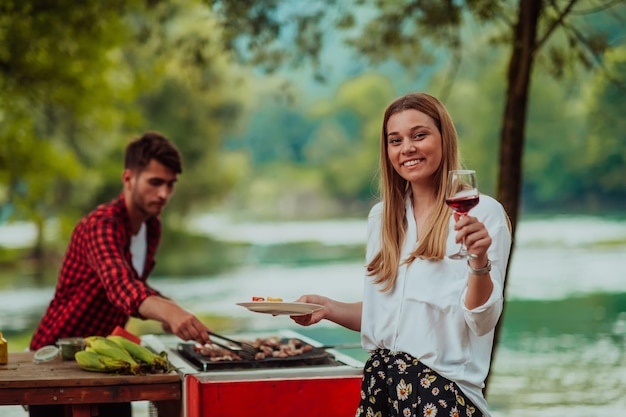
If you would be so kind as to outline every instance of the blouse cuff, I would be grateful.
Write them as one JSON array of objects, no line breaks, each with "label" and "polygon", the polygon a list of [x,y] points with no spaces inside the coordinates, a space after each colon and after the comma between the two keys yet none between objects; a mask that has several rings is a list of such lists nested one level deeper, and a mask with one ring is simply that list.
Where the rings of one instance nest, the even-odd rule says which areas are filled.
[{"label": "blouse cuff", "polygon": [[465,304],[467,289],[466,287],[462,293],[461,300],[462,308],[464,312],[466,323],[477,335],[484,335],[494,329],[501,314],[503,304],[502,299],[502,289],[499,283],[493,281],[493,288],[489,298],[484,304],[472,309],[468,309]]}]

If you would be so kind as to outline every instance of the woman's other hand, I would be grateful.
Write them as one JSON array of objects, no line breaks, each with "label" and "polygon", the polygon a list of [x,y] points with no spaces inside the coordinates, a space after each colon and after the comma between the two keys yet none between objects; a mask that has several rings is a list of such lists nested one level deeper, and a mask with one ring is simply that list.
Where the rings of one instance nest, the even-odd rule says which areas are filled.
[{"label": "woman's other hand", "polygon": [[317,304],[323,306],[323,308],[312,313],[306,314],[304,315],[290,316],[291,319],[298,324],[304,326],[309,326],[317,323],[326,317],[327,311],[327,306],[330,300],[326,297],[318,295],[304,295],[300,297],[294,302]]}]

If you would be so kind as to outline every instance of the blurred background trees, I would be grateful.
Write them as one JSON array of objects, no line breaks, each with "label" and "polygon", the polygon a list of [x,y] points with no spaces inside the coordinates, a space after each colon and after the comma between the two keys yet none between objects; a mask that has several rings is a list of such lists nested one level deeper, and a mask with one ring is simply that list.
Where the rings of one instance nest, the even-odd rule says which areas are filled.
[{"label": "blurred background trees", "polygon": [[98,203],[114,198],[121,190],[120,182],[125,142],[147,130],[158,130],[175,140],[183,155],[185,180],[181,182],[168,223],[178,222],[193,208],[219,199],[245,172],[245,156],[220,151],[222,134],[245,107],[245,72],[229,61],[209,10],[198,2],[186,1],[151,2],[139,1],[100,2],[34,1],[4,1],[0,8],[0,196],[2,218],[35,222],[38,231],[32,259],[43,263],[44,238],[56,230],[63,246],[75,221]]},{"label": "blurred background trees", "polygon": [[[177,142],[185,158],[184,172],[165,219],[170,227],[180,229],[193,214],[222,210],[248,219],[346,217],[363,217],[377,196],[377,161],[381,114],[392,99],[409,91],[422,90],[441,97],[457,124],[465,164],[477,170],[482,191],[496,196],[509,183],[523,215],[548,212],[621,213],[626,202],[625,74],[626,48],[624,33],[625,1],[576,0],[540,3],[528,98],[528,111],[506,115],[508,79],[516,23],[526,2],[469,1],[465,2],[334,0],[307,1],[271,0],[214,1],[174,0],[83,1],[4,0],[0,5],[0,222],[20,220],[36,223],[39,231],[32,259],[45,260],[42,252],[61,253],[75,220],[99,203],[119,194],[124,144],[145,130],[159,130]],[[516,179],[498,153],[511,139],[521,149],[512,153],[524,176]],[[507,118],[516,117],[524,129],[503,134]]]},{"label": "blurred background trees", "polygon": [[[326,64],[320,60],[327,45],[343,41],[356,52],[356,58],[370,65],[393,62],[406,71],[445,72],[443,77],[434,76],[420,87],[433,91],[446,102],[463,101],[480,101],[482,90],[458,89],[457,79],[475,77],[495,62],[500,70],[497,80],[502,80],[502,102],[499,114],[488,114],[499,130],[499,139],[494,148],[499,150],[495,193],[511,217],[514,233],[521,204],[523,167],[533,77],[548,75],[563,83],[585,76],[580,70],[597,70],[613,82],[613,87],[624,89],[623,74],[605,65],[605,53],[623,44],[624,1],[569,0],[562,2],[530,0],[510,1],[476,0],[435,2],[424,0],[403,0],[391,2],[378,0],[321,0],[298,8],[297,2],[281,1],[258,2],[251,0],[232,2],[218,0],[212,3],[223,21],[227,36],[236,41],[227,44],[241,56],[252,55],[251,61],[273,70],[286,61],[298,67],[306,61],[317,79],[328,80]],[[438,77],[441,84],[432,83]],[[579,193],[575,200],[582,200]]]}]

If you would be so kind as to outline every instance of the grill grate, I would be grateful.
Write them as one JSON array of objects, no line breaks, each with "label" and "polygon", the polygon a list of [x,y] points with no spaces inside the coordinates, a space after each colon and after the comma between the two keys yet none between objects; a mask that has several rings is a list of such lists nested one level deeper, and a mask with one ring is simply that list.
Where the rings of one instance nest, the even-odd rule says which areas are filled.
[{"label": "grill grate", "polygon": [[342,365],[332,354],[323,349],[314,348],[307,352],[285,358],[278,358],[274,357],[257,360],[219,361],[212,361],[207,357],[196,351],[193,343],[179,343],[176,350],[177,353],[199,371],[225,370],[246,369],[280,368],[291,367],[329,366],[338,366]]}]

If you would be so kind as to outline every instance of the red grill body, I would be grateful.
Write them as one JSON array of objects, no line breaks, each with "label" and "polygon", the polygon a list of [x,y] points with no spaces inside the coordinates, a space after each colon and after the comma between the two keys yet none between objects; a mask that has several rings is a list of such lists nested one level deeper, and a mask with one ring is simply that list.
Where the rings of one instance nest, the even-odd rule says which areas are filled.
[{"label": "red grill body", "polygon": [[[296,362],[280,367],[245,369],[218,369],[206,371],[184,358],[176,347],[177,343],[160,336],[143,336],[144,343],[156,351],[167,350],[172,364],[179,370],[183,383],[183,389],[185,417],[238,417],[261,416],[284,417],[353,417],[359,402],[363,363],[338,351],[328,350],[328,361],[310,366]],[[278,335],[288,338],[297,338],[316,347],[321,343],[294,332],[281,331]],[[233,336],[233,338],[253,340],[256,336]]]},{"label": "red grill body", "polygon": [[361,377],[319,377],[313,378],[305,377],[292,379],[224,381],[205,381],[194,376],[186,377],[187,417],[241,417],[258,416],[291,417],[295,416],[308,417],[319,416],[354,417],[358,403]]}]

